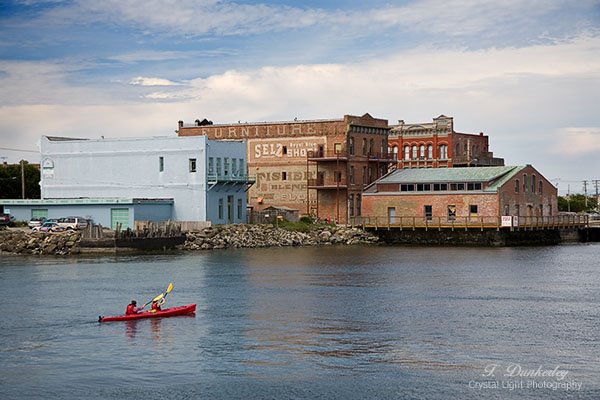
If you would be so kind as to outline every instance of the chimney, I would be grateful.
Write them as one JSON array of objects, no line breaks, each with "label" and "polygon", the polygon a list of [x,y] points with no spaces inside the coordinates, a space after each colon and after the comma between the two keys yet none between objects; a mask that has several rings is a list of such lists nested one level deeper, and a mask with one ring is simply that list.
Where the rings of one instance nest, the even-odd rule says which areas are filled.
[{"label": "chimney", "polygon": [[185,123],[181,120],[179,120],[178,123],[178,127],[180,130],[183,126],[183,123]]}]

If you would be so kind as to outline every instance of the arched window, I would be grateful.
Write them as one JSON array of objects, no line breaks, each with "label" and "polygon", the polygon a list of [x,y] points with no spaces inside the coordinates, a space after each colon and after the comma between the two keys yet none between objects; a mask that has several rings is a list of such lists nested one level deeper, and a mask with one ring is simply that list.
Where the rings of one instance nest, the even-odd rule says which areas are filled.
[{"label": "arched window", "polygon": [[393,159],[396,160],[398,159],[398,146],[394,145],[392,148]]},{"label": "arched window", "polygon": [[418,149],[416,145],[413,145],[412,148],[412,159],[416,160],[417,159]]},{"label": "arched window", "polygon": [[543,194],[543,184],[542,180],[539,180],[538,188],[539,194]]},{"label": "arched window", "polygon": [[531,193],[534,194],[535,194],[536,190],[535,191],[536,179],[536,174],[532,175],[531,184]]},{"label": "arched window", "polygon": [[422,143],[419,148],[419,159],[424,160],[425,158],[425,147]]},{"label": "arched window", "polygon": [[523,174],[523,192],[526,193],[528,188],[527,182],[528,180],[528,176],[527,174]]},{"label": "arched window", "polygon": [[519,193],[520,183],[518,179],[516,179],[515,182],[515,193]]},{"label": "arched window", "polygon": [[409,160],[410,158],[410,146],[406,145],[404,148],[404,158],[405,160]]},{"label": "arched window", "polygon": [[448,158],[448,151],[447,153],[448,148],[447,145],[440,145],[439,148],[439,159],[440,159],[444,160]]},{"label": "arched window", "polygon": [[430,143],[427,147],[427,158],[429,159],[433,159],[433,147]]}]

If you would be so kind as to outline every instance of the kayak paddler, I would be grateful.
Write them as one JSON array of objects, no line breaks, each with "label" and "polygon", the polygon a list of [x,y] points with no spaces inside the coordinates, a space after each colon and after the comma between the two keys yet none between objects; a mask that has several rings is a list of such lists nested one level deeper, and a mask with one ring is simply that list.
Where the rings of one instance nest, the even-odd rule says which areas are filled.
[{"label": "kayak paddler", "polygon": [[159,311],[161,310],[161,306],[165,304],[166,301],[164,297],[163,297],[158,300],[153,300],[151,306],[151,311],[154,312]]},{"label": "kayak paddler", "polygon": [[125,314],[127,315],[136,314],[143,310],[143,307],[137,307],[137,303],[135,299],[131,301],[131,303],[127,305]]}]

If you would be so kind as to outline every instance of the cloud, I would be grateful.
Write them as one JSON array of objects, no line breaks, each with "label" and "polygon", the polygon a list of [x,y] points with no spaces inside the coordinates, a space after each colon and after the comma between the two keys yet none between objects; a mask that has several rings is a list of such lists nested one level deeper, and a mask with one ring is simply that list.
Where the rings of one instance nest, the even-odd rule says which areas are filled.
[{"label": "cloud", "polygon": [[551,149],[553,154],[559,154],[570,158],[586,154],[596,155],[600,154],[600,126],[596,127],[569,127],[558,129],[554,135],[555,141]]},{"label": "cloud", "polygon": [[[110,21],[123,26],[134,26],[146,34],[189,35],[246,35],[314,28],[359,36],[380,34],[382,28],[396,28],[406,32],[425,32],[450,36],[492,34],[499,32],[511,33],[518,26],[551,29],[540,19],[575,10],[592,10],[598,4],[593,0],[584,0],[555,2],[543,0],[483,0],[475,2],[468,0],[456,0],[451,3],[441,0],[412,1],[399,6],[386,4],[381,6],[377,3],[367,3],[360,9],[329,9],[325,3],[319,8],[298,7],[276,4],[223,1],[171,0],[111,0],[97,1],[77,0],[49,10],[42,15],[42,19],[59,23],[69,22],[73,24]],[[584,21],[579,21],[579,30]]]},{"label": "cloud", "polygon": [[151,86],[174,86],[181,84],[174,82],[167,79],[158,78],[154,77],[147,77],[137,76],[139,77],[132,78],[129,83],[130,85]]}]

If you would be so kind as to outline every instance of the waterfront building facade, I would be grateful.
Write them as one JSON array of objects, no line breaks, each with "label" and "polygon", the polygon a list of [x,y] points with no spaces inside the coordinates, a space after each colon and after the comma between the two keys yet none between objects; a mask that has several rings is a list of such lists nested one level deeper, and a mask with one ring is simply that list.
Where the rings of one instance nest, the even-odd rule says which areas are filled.
[{"label": "waterfront building facade", "polygon": [[545,223],[558,214],[558,190],[540,172],[530,165],[468,168],[397,169],[366,188],[363,197],[363,213],[370,218],[370,225],[377,219],[380,225],[390,224],[395,225],[428,224],[432,226],[477,223],[488,225],[498,224],[503,217],[509,217],[510,225]]},{"label": "waterfront building facade", "polygon": [[345,223],[352,217],[361,215],[361,195],[364,187],[387,173],[388,167],[394,161],[388,152],[388,121],[365,114],[361,116],[346,115],[340,119],[253,123],[215,124],[206,120],[198,120],[192,125],[186,125],[179,120],[178,135],[184,137],[203,135],[213,140],[245,139],[247,144],[248,173],[256,178],[256,184],[248,191],[248,204],[254,211],[261,211],[269,207],[283,207],[300,210],[300,214],[308,214],[324,219]]},{"label": "waterfront building facade", "polygon": [[[237,223],[246,223],[246,190],[252,183],[245,172],[246,158],[246,146],[243,140],[213,141],[205,137],[166,137],[107,139],[84,139],[43,136],[40,143],[41,157],[41,203],[31,210],[32,216],[40,216],[46,211],[48,216],[57,211],[46,210],[60,204],[64,205],[79,203],[97,206],[102,205],[110,211],[110,225],[120,222],[126,227],[132,227],[135,220],[209,221],[214,224]],[[101,212],[94,212],[92,218],[106,220]],[[129,204],[137,204],[136,216],[132,215]]]},{"label": "waterfront building facade", "polygon": [[401,119],[397,125],[391,126],[388,141],[389,151],[396,156],[398,168],[432,168],[486,166],[503,166],[505,161],[501,158],[495,158],[489,148],[489,137],[481,132],[477,134],[460,133],[455,131],[452,117],[441,115],[429,123],[423,123],[407,124]]}]

